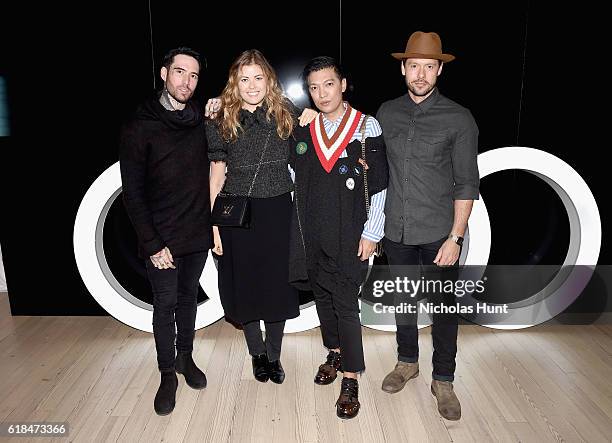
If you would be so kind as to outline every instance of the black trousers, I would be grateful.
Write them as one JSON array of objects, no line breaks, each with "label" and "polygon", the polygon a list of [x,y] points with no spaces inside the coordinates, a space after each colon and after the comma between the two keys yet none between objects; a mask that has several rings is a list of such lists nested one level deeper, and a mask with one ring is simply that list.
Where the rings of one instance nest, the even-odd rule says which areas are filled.
[{"label": "black trousers", "polygon": [[359,312],[358,298],[359,286],[354,283],[338,272],[330,272],[320,268],[315,271],[309,271],[309,278],[314,295],[317,312],[321,323],[320,327],[324,346],[330,349],[340,348],[342,358],[342,370],[350,372],[362,372],[365,368],[364,355],[362,341],[362,333]]},{"label": "black trousers", "polygon": [[208,251],[204,251],[180,257],[174,257],[174,265],[177,269],[158,269],[151,263],[150,259],[146,259],[147,275],[153,291],[153,330],[157,354],[158,367],[161,371],[174,370],[175,358],[175,339],[176,341],[176,351],[183,353],[192,353],[195,333],[195,323],[199,282],[206,260]]},{"label": "black trousers", "polygon": [[[417,245],[406,245],[394,242],[385,237],[383,245],[387,256],[389,265],[393,266],[392,275],[395,279],[398,270],[394,266],[409,265],[401,276],[416,280],[423,278],[431,281],[440,280],[444,281],[451,280],[456,281],[458,276],[458,265],[440,268],[433,262],[442,244],[446,241],[446,237],[432,243]],[[434,313],[432,328],[433,354],[432,358],[433,370],[432,377],[437,380],[446,381],[453,381],[456,365],[455,361],[457,350],[458,318],[456,314],[442,313]],[[397,331],[396,336],[398,347],[398,360],[406,362],[417,362],[419,355],[417,318],[419,314],[415,313],[396,314]],[[456,302],[453,294],[434,293],[427,293],[428,302],[438,305],[443,304],[452,305]]]},{"label": "black trousers", "polygon": [[282,341],[284,333],[285,321],[271,322],[264,322],[265,326],[265,342],[262,336],[262,332],[260,328],[260,320],[248,322],[242,325],[250,356],[254,356],[266,353],[268,357],[269,361],[275,361],[280,359]]}]

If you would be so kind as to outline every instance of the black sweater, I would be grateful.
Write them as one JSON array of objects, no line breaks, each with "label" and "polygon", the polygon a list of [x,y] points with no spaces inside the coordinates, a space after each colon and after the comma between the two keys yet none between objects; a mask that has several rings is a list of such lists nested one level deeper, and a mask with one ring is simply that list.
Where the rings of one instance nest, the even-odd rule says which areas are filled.
[{"label": "black sweater", "polygon": [[[361,262],[357,254],[359,243],[367,217],[365,206],[364,181],[362,169],[358,162],[361,157],[361,144],[359,140],[355,140],[346,146],[348,157],[338,159],[330,173],[326,172],[319,162],[308,127],[297,127],[294,132],[296,142],[304,142],[308,148],[301,154],[296,153],[295,148],[290,151],[290,162],[296,173],[290,244],[289,281],[297,288],[303,290],[311,290],[311,284],[308,280],[309,271],[321,268],[332,274],[338,273],[359,285],[363,282],[368,262]],[[382,135],[377,137],[367,137],[366,142],[366,159],[369,166],[368,175],[369,197],[386,188],[388,183],[388,167],[384,141]],[[346,173],[339,172],[340,165],[346,165]],[[347,186],[347,180],[352,180],[354,185],[352,189]]]},{"label": "black sweater", "polygon": [[138,237],[140,257],[147,258],[167,246],[172,254],[177,257],[209,249],[213,243],[210,221],[209,166],[203,116],[195,104],[189,102],[183,111],[168,111],[159,102],[158,98],[153,98],[139,107],[134,116],[122,129],[120,141],[120,163],[124,204]]}]

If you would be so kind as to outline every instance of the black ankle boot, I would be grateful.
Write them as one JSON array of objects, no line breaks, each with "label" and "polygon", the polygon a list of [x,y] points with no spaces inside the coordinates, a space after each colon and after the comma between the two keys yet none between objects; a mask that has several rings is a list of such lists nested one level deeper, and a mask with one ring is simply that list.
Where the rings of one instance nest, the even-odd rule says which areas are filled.
[{"label": "black ankle boot", "polygon": [[205,374],[196,366],[192,358],[192,353],[178,353],[176,357],[175,364],[176,372],[184,375],[186,383],[193,389],[202,389],[206,387],[207,381]]},{"label": "black ankle boot", "polygon": [[256,380],[264,383],[269,380],[269,376],[267,368],[269,363],[268,358],[266,353],[255,356],[252,357],[253,373]]},{"label": "black ankle boot", "polygon": [[176,391],[178,386],[178,380],[174,370],[169,371],[161,371],[161,381],[154,400],[154,406],[155,412],[159,415],[168,415],[173,411],[175,404]]},{"label": "black ankle boot", "polygon": [[280,361],[281,360],[276,360],[269,363],[267,369],[268,374],[271,381],[277,384],[282,384],[285,378],[285,373]]}]

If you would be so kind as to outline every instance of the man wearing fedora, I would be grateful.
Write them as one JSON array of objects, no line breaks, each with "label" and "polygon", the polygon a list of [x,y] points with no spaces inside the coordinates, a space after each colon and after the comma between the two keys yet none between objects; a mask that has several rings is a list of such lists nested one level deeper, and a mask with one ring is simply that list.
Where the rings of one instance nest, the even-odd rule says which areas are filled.
[{"label": "man wearing fedora", "polygon": [[[418,31],[409,36],[405,52],[391,55],[401,61],[401,70],[408,88],[407,94],[384,103],[379,110],[377,116],[383,130],[389,164],[389,183],[385,208],[385,236],[383,244],[390,266],[402,265],[415,280],[422,271],[429,278],[456,278],[458,261],[468,220],[474,200],[479,198],[479,174],[477,164],[478,128],[470,111],[442,95],[435,86],[444,64],[455,59],[453,55],[443,53],[440,37],[434,32],[427,33]],[[440,415],[449,420],[458,420],[461,415],[460,403],[453,390],[458,327],[457,315],[434,312],[432,329],[433,353],[432,393],[436,398]],[[397,329],[398,361],[394,369],[383,379],[382,388],[387,393],[398,393],[407,382],[419,374],[417,313],[396,317]],[[454,303],[454,295],[430,294],[426,297],[445,303]]]}]

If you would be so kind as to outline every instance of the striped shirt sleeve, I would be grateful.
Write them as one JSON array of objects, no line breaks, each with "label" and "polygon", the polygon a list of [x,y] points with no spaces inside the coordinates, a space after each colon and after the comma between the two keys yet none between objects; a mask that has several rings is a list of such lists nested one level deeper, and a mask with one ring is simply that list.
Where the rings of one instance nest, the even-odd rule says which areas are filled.
[{"label": "striped shirt sleeve", "polygon": [[368,219],[364,225],[362,236],[367,239],[376,242],[380,241],[384,236],[384,232],[385,216],[384,211],[387,189],[385,189],[372,196],[369,215]]},{"label": "striped shirt sleeve", "polygon": [[[384,236],[385,215],[384,210],[387,190],[385,189],[373,195],[372,195],[368,219],[364,225],[364,229],[362,233],[362,237],[375,242],[380,241]],[[374,117],[370,117],[366,123],[366,137],[375,137],[382,134],[382,130],[379,123]]]}]

